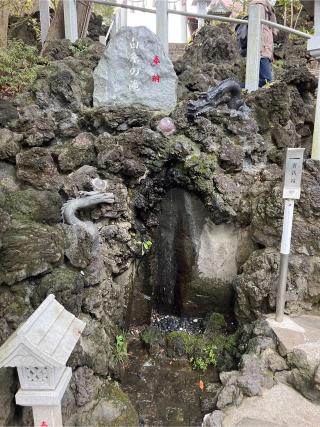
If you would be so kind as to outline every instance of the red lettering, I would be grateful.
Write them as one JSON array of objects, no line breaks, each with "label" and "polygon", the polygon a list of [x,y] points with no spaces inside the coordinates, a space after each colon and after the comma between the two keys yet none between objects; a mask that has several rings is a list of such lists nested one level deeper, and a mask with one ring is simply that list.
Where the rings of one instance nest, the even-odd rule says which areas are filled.
[{"label": "red lettering", "polygon": [[158,74],[154,74],[156,75],[153,75],[151,79],[152,79],[152,82],[156,83],[160,83],[160,76]]},{"label": "red lettering", "polygon": [[156,65],[160,64],[160,59],[156,54],[153,59],[153,64],[157,64]]}]

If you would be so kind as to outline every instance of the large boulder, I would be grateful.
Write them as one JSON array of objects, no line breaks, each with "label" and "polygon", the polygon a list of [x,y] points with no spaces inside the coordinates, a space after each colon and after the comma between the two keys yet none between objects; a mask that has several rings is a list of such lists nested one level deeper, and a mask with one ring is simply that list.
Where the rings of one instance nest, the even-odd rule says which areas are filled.
[{"label": "large boulder", "polygon": [[16,156],[17,168],[17,174],[18,178],[30,184],[36,188],[43,190],[57,190],[61,188],[63,180],[58,171],[54,161],[50,153],[46,149],[40,148],[33,148],[31,149],[20,153]]},{"label": "large boulder", "polygon": [[7,231],[3,234],[2,241],[0,265],[0,283],[4,283],[10,285],[30,277],[39,275],[52,270],[53,267],[63,262],[65,243],[65,238],[63,230],[60,226],[52,226],[29,222],[19,222],[14,219]]},{"label": "large boulder", "polygon": [[[116,427],[127,426],[138,427],[139,423],[138,415],[126,394],[122,391],[118,385],[107,381],[100,385],[98,394],[93,391],[90,387],[97,387],[97,382],[89,387],[88,381],[82,381],[83,385],[78,381],[76,387],[77,397],[76,401],[78,405],[76,413],[65,421],[64,425],[69,426],[82,426],[87,425]],[[95,398],[92,397],[97,394]]]},{"label": "large boulder", "polygon": [[168,56],[164,51],[159,39],[146,27],[123,27],[110,42],[105,50],[104,54],[94,72],[94,105],[121,105],[125,106],[138,105],[148,107],[154,110],[172,110],[176,104],[176,93],[177,79],[171,62]]},{"label": "large boulder", "polygon": [[289,427],[293,425],[300,427],[317,427],[319,423],[320,409],[318,405],[310,402],[293,389],[284,384],[279,384],[268,390],[265,391],[262,396],[257,396],[244,399],[240,406],[236,407],[232,407],[225,411],[223,418],[219,412],[220,424],[217,424],[217,417],[211,416],[206,416],[204,423],[204,427]]}]

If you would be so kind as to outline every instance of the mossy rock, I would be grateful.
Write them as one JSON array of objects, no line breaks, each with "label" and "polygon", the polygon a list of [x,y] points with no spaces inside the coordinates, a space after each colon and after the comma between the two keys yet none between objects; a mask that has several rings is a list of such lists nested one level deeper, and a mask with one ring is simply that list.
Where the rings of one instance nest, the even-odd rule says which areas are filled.
[{"label": "mossy rock", "polygon": [[180,331],[176,331],[168,334],[167,339],[167,356],[175,358],[188,357],[188,351],[191,344],[192,338],[187,332]]},{"label": "mossy rock", "polygon": [[72,312],[76,316],[80,314],[82,305],[84,285],[84,279],[80,272],[69,267],[62,266],[62,267],[54,269],[52,272],[44,276],[39,279],[33,301],[35,306],[38,306],[49,294],[53,293],[56,297],[57,301],[61,303],[67,310]]},{"label": "mossy rock", "polygon": [[69,419],[65,425],[74,426],[83,426],[108,427],[139,426],[139,417],[128,397],[120,388],[116,383],[109,382],[100,391],[97,399],[90,402],[86,405],[74,416]]},{"label": "mossy rock", "polygon": [[2,241],[2,246],[0,250],[0,283],[4,283],[10,285],[23,280],[29,277],[36,276],[51,271],[54,267],[59,265],[63,262],[65,246],[66,246],[65,237],[62,227],[58,226],[52,226],[30,222],[31,221],[19,222],[13,219],[8,230],[3,234]]},{"label": "mossy rock", "polygon": [[159,353],[161,349],[165,347],[165,340],[164,336],[160,330],[156,328],[152,327],[147,327],[141,334],[140,336],[141,340],[145,345],[152,356],[157,356]]},{"label": "mossy rock", "polygon": [[227,325],[223,315],[215,312],[211,314],[207,321],[206,326],[205,335],[208,337],[214,338],[217,334],[221,334],[222,332],[226,330]]},{"label": "mossy rock", "polygon": [[30,188],[29,189],[14,192],[7,194],[5,208],[10,214],[12,219],[23,220],[28,220],[50,224],[59,223],[61,220],[61,213],[62,201],[60,195],[56,192],[40,191]]}]

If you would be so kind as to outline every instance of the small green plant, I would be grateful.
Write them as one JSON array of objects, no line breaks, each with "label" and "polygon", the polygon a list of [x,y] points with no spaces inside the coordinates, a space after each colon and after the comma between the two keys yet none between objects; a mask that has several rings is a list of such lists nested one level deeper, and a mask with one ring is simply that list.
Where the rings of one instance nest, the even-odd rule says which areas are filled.
[{"label": "small green plant", "polygon": [[149,252],[153,244],[151,240],[148,240],[144,241],[138,241],[136,242],[137,244],[141,249],[141,254],[142,256]]},{"label": "small green plant", "polygon": [[219,351],[218,347],[214,343],[206,341],[201,339],[202,343],[201,342],[200,346],[198,342],[199,348],[194,349],[199,355],[192,356],[189,360],[192,365],[193,369],[196,369],[204,371],[210,366],[216,366],[217,360],[217,354]]},{"label": "small green plant", "polygon": [[13,96],[18,93],[22,92],[31,88],[35,80],[40,69],[44,67],[49,61],[45,58],[40,56],[36,48],[37,47],[30,46],[20,41],[11,41],[9,44],[7,49],[0,49],[0,96]]},{"label": "small green plant", "polygon": [[115,340],[114,351],[114,355],[117,362],[121,365],[125,365],[128,359],[128,344],[127,337],[125,331],[121,334],[116,336]]},{"label": "small green plant", "polygon": [[185,356],[189,361],[193,369],[197,370],[206,371],[210,366],[215,367],[220,371],[222,366],[226,366],[230,371],[233,367],[234,359],[236,352],[238,337],[238,332],[228,335],[227,330],[227,324],[222,314],[213,312],[207,320],[204,334],[193,335],[183,331],[177,331],[171,332],[166,336],[167,348],[167,354],[171,357],[178,357]]},{"label": "small green plant", "polygon": [[282,68],[284,65],[284,60],[280,59],[278,60],[277,60],[273,62],[273,66],[276,68]]},{"label": "small green plant", "polygon": [[71,48],[72,54],[77,57],[78,56],[80,56],[87,51],[88,47],[86,43],[80,40],[76,42],[71,46]]},{"label": "small green plant", "polygon": [[265,86],[264,84],[263,88],[268,89],[270,89],[274,84],[274,82],[270,82],[266,81]]}]

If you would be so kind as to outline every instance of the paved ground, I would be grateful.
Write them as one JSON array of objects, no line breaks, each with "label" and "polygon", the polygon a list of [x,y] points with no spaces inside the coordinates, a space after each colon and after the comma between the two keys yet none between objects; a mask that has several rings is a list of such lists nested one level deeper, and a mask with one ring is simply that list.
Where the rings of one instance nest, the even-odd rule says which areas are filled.
[{"label": "paved ground", "polygon": [[304,315],[297,317],[291,317],[285,316],[283,322],[280,323],[275,321],[273,314],[272,316],[268,316],[267,320],[277,336],[279,340],[279,350],[282,355],[289,353],[295,348],[314,348],[319,344],[319,352],[320,350],[320,316],[310,315]]},{"label": "paved ground", "polygon": [[320,423],[320,406],[313,403],[306,399],[299,393],[290,387],[283,384],[279,384],[266,391],[261,396],[246,398],[239,407],[233,407],[225,411],[225,417],[223,421],[223,427],[319,427]]}]

